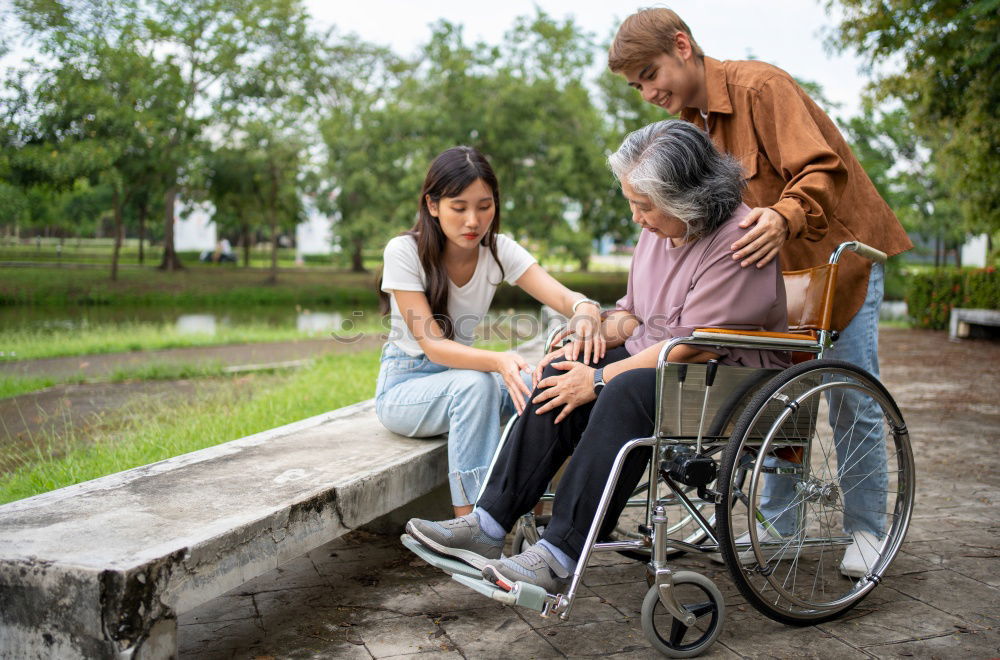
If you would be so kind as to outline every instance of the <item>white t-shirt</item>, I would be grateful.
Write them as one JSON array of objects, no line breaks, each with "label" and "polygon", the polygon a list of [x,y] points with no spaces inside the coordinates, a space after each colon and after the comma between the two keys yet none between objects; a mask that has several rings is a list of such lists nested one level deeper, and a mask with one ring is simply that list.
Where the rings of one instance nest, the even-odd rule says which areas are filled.
[{"label": "white t-shirt", "polygon": [[[461,288],[449,280],[448,313],[454,325],[454,340],[470,346],[475,338],[474,332],[488,310],[497,287],[501,281],[501,269],[487,247],[480,245],[477,263],[472,278]],[[409,234],[390,239],[384,251],[382,291],[388,292],[395,290],[425,292],[427,279],[418,256],[416,239]],[[497,236],[497,256],[503,266],[503,279],[511,285],[537,260],[514,240],[502,234]],[[403,319],[394,296],[390,295],[391,330],[389,340],[410,356],[423,355],[422,350]]]}]

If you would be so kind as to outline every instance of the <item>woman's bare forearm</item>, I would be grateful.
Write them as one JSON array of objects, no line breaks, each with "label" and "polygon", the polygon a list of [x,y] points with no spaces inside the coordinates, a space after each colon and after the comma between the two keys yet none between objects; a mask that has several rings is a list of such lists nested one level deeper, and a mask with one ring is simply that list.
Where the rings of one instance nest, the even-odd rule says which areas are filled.
[{"label": "woman's bare forearm", "polygon": [[[609,382],[615,377],[628,370],[640,368],[656,368],[660,351],[668,341],[663,341],[653,345],[625,359],[610,364],[605,367],[603,374],[605,382]],[[704,363],[710,359],[717,358],[718,354],[703,350],[697,347],[686,345],[678,345],[673,348],[668,356],[669,362]]]},{"label": "woman's bare forearm", "polygon": [[628,338],[633,334],[635,330],[640,324],[639,319],[630,313],[622,310],[615,310],[606,316],[602,323],[601,330],[609,348],[617,347],[623,345]]}]

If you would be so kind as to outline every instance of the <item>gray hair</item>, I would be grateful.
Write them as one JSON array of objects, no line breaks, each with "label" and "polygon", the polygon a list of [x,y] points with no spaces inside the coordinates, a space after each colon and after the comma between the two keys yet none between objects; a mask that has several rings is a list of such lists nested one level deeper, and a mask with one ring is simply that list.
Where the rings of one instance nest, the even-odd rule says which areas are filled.
[{"label": "gray hair", "polygon": [[627,183],[639,193],[648,196],[657,209],[682,221],[687,225],[686,240],[694,240],[710,234],[731,217],[741,203],[745,185],[740,166],[735,159],[718,151],[706,133],[690,123],[682,120],[664,120],[646,126],[628,134],[616,152],[607,160],[616,178]]}]

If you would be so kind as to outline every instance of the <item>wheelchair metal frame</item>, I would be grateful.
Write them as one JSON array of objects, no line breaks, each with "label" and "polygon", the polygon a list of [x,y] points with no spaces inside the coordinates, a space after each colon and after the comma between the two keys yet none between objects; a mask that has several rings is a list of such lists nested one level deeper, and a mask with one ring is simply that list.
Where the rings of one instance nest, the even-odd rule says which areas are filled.
[{"label": "wheelchair metal frame", "polygon": [[[672,438],[661,433],[663,390],[667,385],[664,377],[665,369],[671,364],[667,358],[673,348],[684,345],[706,348],[738,348],[809,353],[821,359],[836,337],[830,330],[820,328],[814,341],[810,339],[784,341],[772,338],[761,339],[745,336],[731,336],[695,332],[691,336],[675,338],[667,342],[660,351],[657,364],[657,410],[653,436],[630,440],[620,449],[613,462],[599,502],[598,509],[589,530],[566,594],[547,594],[541,604],[541,616],[557,614],[562,621],[568,619],[590,558],[595,552],[650,551],[650,560],[647,566],[647,582],[658,587],[661,603],[674,618],[689,626],[694,623],[694,616],[677,602],[671,589],[673,572],[667,564],[667,548],[706,553],[718,551],[720,544],[714,527],[701,513],[695,503],[669,478],[663,478],[672,494],[705,534],[708,542],[695,544],[667,537],[666,529],[668,521],[660,494],[658,468],[665,445],[691,444],[691,437]],[[645,519],[649,536],[640,540],[598,542],[597,538],[605,518],[626,457],[633,451],[645,447],[652,448],[648,471],[648,487],[646,500],[630,500],[626,506],[646,506]],[[829,264],[837,264],[844,251],[852,251],[875,261],[884,262],[886,255],[857,241],[840,244],[829,259]],[[848,545],[853,541],[848,537],[814,539],[814,544]],[[484,485],[492,472],[503,442],[494,455]],[[554,493],[545,493],[539,501],[554,501]],[[516,417],[510,420],[503,434],[504,442]],[[876,576],[864,588],[869,591],[879,582]],[[546,344],[548,348],[558,328],[551,332]],[[697,440],[700,450],[703,429],[699,429]],[[759,541],[759,546],[777,545]],[[702,500],[700,504],[715,504]],[[736,546],[743,551],[743,543]]]},{"label": "wheelchair metal frame", "polygon": [[[828,329],[837,264],[844,251],[853,251],[874,261],[885,262],[886,255],[857,241],[840,244],[826,266],[787,274],[797,291],[805,291],[807,300],[819,299],[817,282],[823,281],[821,315],[801,310],[794,313],[796,331],[809,330],[809,335],[699,329],[690,336],[671,339],[659,351],[656,369],[656,417],[652,436],[628,440],[615,456],[581,552],[565,593],[551,594],[527,581],[501,587],[483,579],[476,568],[435,553],[404,533],[401,541],[421,558],[451,574],[456,581],[492,599],[568,620],[592,555],[601,552],[649,553],[645,577],[649,587],[642,607],[642,627],[655,648],[673,657],[691,657],[711,645],[720,633],[725,613],[724,598],[712,581],[699,573],[670,570],[667,549],[705,553],[721,551],[729,564],[733,554],[752,550],[760,573],[782,598],[806,611],[784,619],[759,601],[751,601],[756,586],[737,585],[752,604],[770,617],[806,626],[817,617],[837,617],[876,586],[898,550],[910,520],[914,490],[908,433],[897,406],[876,377],[844,362],[828,361],[814,369],[793,365],[789,370],[669,363],[670,351],[681,345],[720,350],[734,348],[804,353],[821,358],[837,336]],[[837,485],[810,474],[821,398],[834,387],[845,387],[875,398],[891,428],[901,466],[892,526],[879,549],[879,558],[847,592],[830,602],[810,603],[776,584],[761,549],[788,546],[788,541],[757,537],[755,524],[771,527],[754,503],[762,473],[810,475],[799,483],[800,509],[809,501],[838,497]],[[628,498],[625,507],[645,507],[643,522],[633,539],[597,541],[628,454],[645,447],[650,449],[646,494],[640,499],[641,486]],[[712,603],[710,628],[692,646],[677,646],[673,632],[679,623],[686,631],[706,612],[682,604],[676,593],[684,585],[700,587]],[[730,508],[717,506],[726,500],[747,502],[749,541],[735,540]],[[828,531],[817,536],[796,532],[798,547],[848,546],[853,538]],[[789,447],[798,452],[791,466],[766,466],[762,455]],[[662,637],[653,619],[660,604],[673,620],[669,643]],[[537,542],[538,533],[533,513],[526,513],[519,522],[524,541]],[[483,483],[484,489],[517,416],[508,421]],[[701,398],[700,415],[690,416],[683,400],[688,389]],[[670,529],[666,506],[679,504],[687,517]],[[717,516],[729,524],[723,527],[706,519],[699,508],[715,505]],[[694,524],[698,530],[682,540],[669,538],[670,532]],[[679,456],[684,465],[712,466],[697,476],[675,465]],[[721,474],[715,452],[727,446]],[[750,477],[749,493],[743,493],[742,478]],[[555,494],[547,491],[539,501],[554,501]],[[550,347],[558,327],[550,333],[545,346]],[[661,480],[671,492],[661,498]],[[773,400],[781,403],[779,411],[767,406]],[[729,565],[734,580],[744,576]],[[697,490],[697,498],[690,497],[684,487]],[[697,434],[687,432],[696,418]],[[710,411],[712,421],[706,432],[705,423]]]}]

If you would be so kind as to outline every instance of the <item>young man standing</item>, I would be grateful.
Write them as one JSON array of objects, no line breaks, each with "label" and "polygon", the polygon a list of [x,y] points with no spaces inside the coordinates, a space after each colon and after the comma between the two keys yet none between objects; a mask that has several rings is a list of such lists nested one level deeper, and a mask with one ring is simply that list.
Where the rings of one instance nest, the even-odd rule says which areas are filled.
[{"label": "young man standing", "polygon": [[[612,72],[622,75],[647,101],[706,130],[718,148],[740,160],[747,183],[745,202],[753,209],[741,226],[749,228],[744,237],[732,244],[733,258],[748,268],[764,266],[780,254],[782,269],[795,270],[822,265],[841,242],[858,240],[893,256],[913,247],[897,218],[877,191],[832,120],[785,71],[760,61],[719,61],[704,55],[682,18],[666,7],[641,10],[623,21],[610,48],[608,65]],[[842,471],[847,462],[860,476],[851,496],[845,496],[845,528],[853,537],[839,570],[857,578],[865,575],[885,530],[885,512],[886,460],[882,439],[837,426],[834,431]],[[878,313],[884,290],[883,267],[849,252],[841,256],[832,325],[841,335],[826,356],[851,362],[878,376]],[[784,504],[795,497],[786,479],[774,478],[767,481],[760,508],[779,533],[792,533],[795,522]],[[878,408],[860,399],[857,404],[866,409],[870,424],[881,423]]]}]

